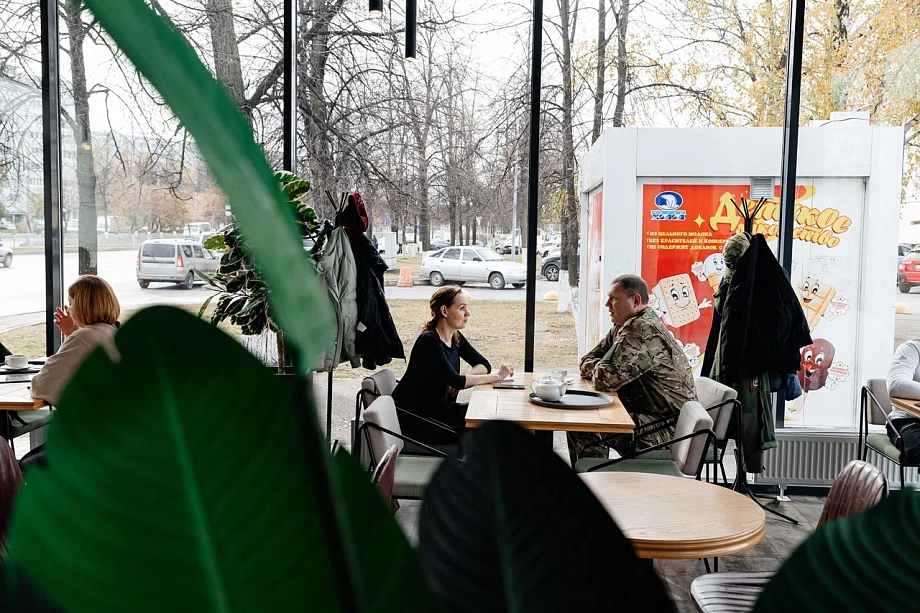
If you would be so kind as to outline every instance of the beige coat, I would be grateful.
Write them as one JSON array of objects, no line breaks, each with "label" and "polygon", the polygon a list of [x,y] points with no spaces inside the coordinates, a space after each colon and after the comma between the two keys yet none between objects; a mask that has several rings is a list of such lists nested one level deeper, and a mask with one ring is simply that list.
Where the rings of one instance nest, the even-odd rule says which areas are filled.
[{"label": "beige coat", "polygon": [[64,389],[83,362],[96,347],[103,346],[113,358],[118,355],[113,339],[117,329],[110,324],[99,323],[77,329],[65,339],[57,353],[49,358],[39,374],[31,380],[31,393],[33,397],[42,399],[52,406],[57,404]]}]

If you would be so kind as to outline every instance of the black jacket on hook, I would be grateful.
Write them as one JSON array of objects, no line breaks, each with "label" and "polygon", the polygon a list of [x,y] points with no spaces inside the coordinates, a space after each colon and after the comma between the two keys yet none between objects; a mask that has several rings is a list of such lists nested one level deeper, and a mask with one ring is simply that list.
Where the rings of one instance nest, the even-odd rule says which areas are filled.
[{"label": "black jacket on hook", "polygon": [[405,358],[404,349],[391,316],[384,292],[383,273],[389,268],[364,233],[352,237],[351,243],[356,265],[358,316],[358,328],[356,334],[356,351],[361,357],[363,367],[372,370],[389,363],[393,358]]},{"label": "black jacket on hook", "polygon": [[[710,372],[715,351],[720,351],[720,381],[731,385],[744,375],[771,373],[796,373],[800,366],[800,349],[812,343],[805,315],[786,274],[772,253],[763,235],[753,235],[750,246],[740,260],[731,279],[722,307],[721,317],[715,312],[707,344],[702,372]],[[719,341],[720,329],[722,334],[721,345]]]}]

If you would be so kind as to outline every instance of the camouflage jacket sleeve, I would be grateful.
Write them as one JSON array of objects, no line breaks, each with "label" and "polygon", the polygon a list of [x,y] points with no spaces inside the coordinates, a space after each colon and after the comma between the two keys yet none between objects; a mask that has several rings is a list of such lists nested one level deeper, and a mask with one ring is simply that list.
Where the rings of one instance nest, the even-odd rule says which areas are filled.
[{"label": "camouflage jacket sleeve", "polygon": [[627,325],[621,328],[607,354],[596,363],[593,374],[593,380],[596,390],[617,390],[622,386],[635,380],[656,366],[656,357],[667,351],[660,336],[647,334],[642,325]]},{"label": "camouflage jacket sleeve", "polygon": [[607,353],[613,345],[613,339],[618,326],[614,326],[608,333],[595,347],[582,357],[579,364],[581,377],[585,379],[592,379],[594,375],[595,366]]}]

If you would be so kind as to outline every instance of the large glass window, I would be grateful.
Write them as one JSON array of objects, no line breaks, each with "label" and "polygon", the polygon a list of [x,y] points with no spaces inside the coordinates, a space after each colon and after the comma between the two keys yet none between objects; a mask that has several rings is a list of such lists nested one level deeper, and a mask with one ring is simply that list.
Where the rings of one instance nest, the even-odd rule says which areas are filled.
[{"label": "large glass window", "polygon": [[[194,256],[192,244],[228,221],[226,201],[194,145],[150,86],[135,71],[79,3],[64,2],[61,11],[61,74],[64,85],[66,172],[64,203],[65,239],[64,278],[65,288],[80,274],[95,273],[109,281],[120,300],[125,319],[138,309],[153,304],[187,305],[195,310],[209,295],[194,271],[213,272]],[[166,1],[158,4],[193,45],[203,62],[211,68],[239,105],[273,164],[280,164],[280,84],[277,66],[281,58],[280,3],[229,2],[189,3]],[[178,244],[182,256],[172,264],[148,262],[168,251],[171,258]]]},{"label": "large glass window", "polygon": [[920,107],[916,84],[920,78],[915,32],[920,23],[920,15],[894,1],[813,2],[807,6],[802,77],[792,281],[807,316],[813,344],[802,349],[799,379],[805,392],[797,401],[787,403],[783,421],[787,427],[855,427],[859,389],[869,378],[886,377],[894,347],[918,336],[913,314],[920,306],[914,285],[920,283],[919,269],[909,255],[900,260],[902,248],[920,241],[913,231],[918,171],[916,122]]},{"label": "large glass window", "polygon": [[44,181],[41,73],[39,39],[38,2],[0,3],[0,21],[3,25],[0,42],[0,341],[12,351],[35,357],[44,356],[46,351],[45,320]]}]

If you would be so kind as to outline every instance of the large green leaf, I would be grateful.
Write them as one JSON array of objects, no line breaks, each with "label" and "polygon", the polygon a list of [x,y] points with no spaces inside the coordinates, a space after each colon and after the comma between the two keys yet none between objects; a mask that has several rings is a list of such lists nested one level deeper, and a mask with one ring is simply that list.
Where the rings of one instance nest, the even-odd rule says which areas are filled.
[{"label": "large green leaf", "polygon": [[[419,563],[388,508],[357,463],[345,454],[330,464],[328,487],[323,488],[307,465],[292,390],[286,379],[274,376],[229,336],[182,310],[156,306],[133,316],[115,337],[121,360],[113,365],[101,349],[90,356],[64,393],[47,441],[48,469],[32,471],[16,505],[10,536],[11,578],[21,571],[60,607],[71,612],[106,612],[343,610],[336,586],[350,584],[357,589],[352,596],[361,611],[430,611],[434,609]],[[346,570],[333,562],[328,548],[330,523],[319,502],[330,501],[341,511]],[[201,359],[200,346],[221,357],[218,362]],[[351,573],[343,582],[336,569]]]},{"label": "large green leaf", "polygon": [[500,612],[614,611],[652,613],[675,610],[651,563],[637,561],[627,540],[586,484],[551,450],[540,445],[529,433],[509,422],[491,422],[474,430],[464,441],[465,457],[446,459],[426,489],[420,520],[420,552],[435,591],[446,609],[457,613]]},{"label": "large green leaf", "polygon": [[918,557],[920,546],[920,493],[907,489],[892,494],[874,507],[856,515],[835,520],[822,526],[793,552],[764,589],[754,608],[755,613],[784,613],[790,611],[806,613],[847,613],[916,611],[920,605],[920,561]]},{"label": "large green leaf", "polygon": [[[271,292],[272,314],[285,333],[285,339],[300,351],[299,369],[304,375],[333,338],[334,326],[331,307],[325,292],[309,262],[297,230],[297,220],[262,153],[252,137],[251,129],[222,87],[201,62],[188,42],[142,0],[85,0],[85,4],[118,46],[157,90],[182,124],[195,139],[199,149],[214,177],[227,196],[248,243],[253,258]],[[310,306],[309,317],[303,312],[306,305]]]}]

